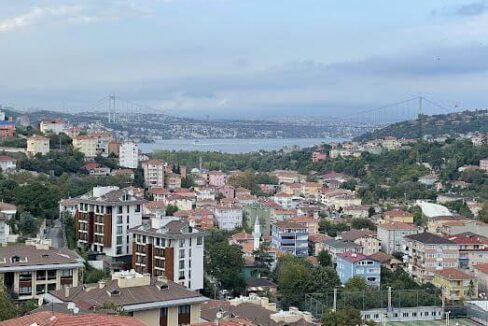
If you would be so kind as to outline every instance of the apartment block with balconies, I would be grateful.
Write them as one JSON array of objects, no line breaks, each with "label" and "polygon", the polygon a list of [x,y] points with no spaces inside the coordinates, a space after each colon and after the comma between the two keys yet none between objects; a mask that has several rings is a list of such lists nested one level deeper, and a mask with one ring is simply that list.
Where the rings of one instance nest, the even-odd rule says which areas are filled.
[{"label": "apartment block with balconies", "polygon": [[308,256],[308,242],[309,232],[307,227],[297,223],[288,221],[280,221],[272,224],[272,247],[277,249],[285,253],[288,253],[297,256]]}]

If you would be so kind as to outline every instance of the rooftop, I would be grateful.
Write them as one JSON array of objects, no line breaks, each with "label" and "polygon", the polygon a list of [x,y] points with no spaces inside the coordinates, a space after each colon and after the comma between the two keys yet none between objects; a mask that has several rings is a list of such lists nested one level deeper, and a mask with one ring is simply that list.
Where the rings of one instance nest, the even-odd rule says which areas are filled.
[{"label": "rooftop", "polygon": [[341,253],[337,254],[337,257],[350,262],[353,263],[367,259],[374,260],[376,260],[370,256],[369,257],[360,253],[357,253],[347,252],[345,253]]},{"label": "rooftop", "polygon": [[83,267],[82,259],[73,251],[66,249],[60,249],[49,247],[46,245],[12,245],[10,246],[0,247],[0,271],[6,268],[27,267],[31,267],[33,266],[38,269],[48,265],[56,265],[73,264],[80,265],[77,267]]},{"label": "rooftop", "polygon": [[396,230],[405,231],[409,230],[412,231],[417,229],[418,228],[414,225],[405,223],[397,222],[388,222],[390,223],[385,223],[378,225],[378,228],[380,228],[391,231]]},{"label": "rooftop", "polygon": [[455,242],[441,236],[427,232],[423,232],[425,233],[422,233],[404,236],[406,238],[426,244],[456,244]]},{"label": "rooftop", "polygon": [[436,274],[445,279],[452,280],[470,280],[474,278],[474,277],[464,272],[463,272],[456,268],[443,268],[442,270],[438,271],[436,271]]},{"label": "rooftop", "polygon": [[1,322],[0,323],[1,326],[25,326],[29,325],[48,326],[58,325],[61,326],[98,326],[102,325],[107,326],[117,326],[121,325],[132,326],[145,326],[146,324],[139,320],[132,317],[98,314],[88,314],[76,315],[65,313],[43,311]]}]

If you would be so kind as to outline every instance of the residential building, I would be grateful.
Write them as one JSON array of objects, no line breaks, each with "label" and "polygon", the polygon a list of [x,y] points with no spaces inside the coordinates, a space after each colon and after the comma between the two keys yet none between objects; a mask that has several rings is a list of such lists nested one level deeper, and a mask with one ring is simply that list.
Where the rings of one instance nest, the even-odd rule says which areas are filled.
[{"label": "residential building", "polygon": [[70,312],[44,311],[40,311],[38,312],[30,313],[24,316],[0,322],[0,326],[24,326],[31,325],[54,326],[58,325],[81,326],[97,326],[101,325],[108,326],[118,326],[122,325],[127,326],[147,326],[147,324],[139,320],[129,316],[121,316],[115,315],[90,313],[76,314]]},{"label": "residential building", "polygon": [[177,174],[173,173],[166,173],[165,176],[165,185],[168,189],[172,190],[181,188],[181,176]]},{"label": "residential building", "polygon": [[155,277],[163,275],[169,280],[185,286],[195,290],[203,289],[204,269],[204,238],[206,233],[203,231],[191,226],[189,222],[183,219],[175,217],[161,217],[159,218],[151,218],[149,222],[131,229],[130,232],[133,236],[132,268],[139,273],[148,273]]},{"label": "residential building", "polygon": [[233,186],[227,185],[223,185],[225,186],[219,187],[218,186],[217,191],[222,194],[225,198],[235,198],[235,189]]},{"label": "residential building", "polygon": [[49,138],[42,136],[38,135],[34,135],[32,136],[27,138],[27,148],[26,152],[29,157],[32,157],[39,153],[39,154],[44,155],[48,154],[50,150],[50,147]]},{"label": "residential building", "polygon": [[219,187],[223,187],[226,183],[226,177],[227,177],[225,173],[220,171],[210,171],[208,174],[208,185],[210,186]]},{"label": "residential building", "polygon": [[309,255],[312,256],[318,256],[319,253],[324,250],[325,244],[325,240],[330,239],[330,236],[329,236],[325,234],[317,233],[319,234],[309,234]]},{"label": "residential building", "polygon": [[54,119],[44,119],[40,121],[40,131],[44,134],[53,133],[51,134],[56,134],[63,133],[67,126],[66,121],[60,118],[56,118]]},{"label": "residential building", "polygon": [[473,270],[473,266],[488,261],[488,238],[476,234],[470,233],[463,233],[448,238],[457,244],[459,249],[459,268],[464,269]]},{"label": "residential building", "polygon": [[441,288],[443,297],[449,302],[457,302],[477,298],[478,294],[478,284],[476,278],[456,268],[445,268],[435,272],[433,283],[436,287]]},{"label": "residential building", "polygon": [[336,270],[343,285],[350,279],[357,276],[363,277],[367,284],[367,285],[372,286],[379,287],[381,279],[381,264],[376,260],[360,253],[347,252],[345,253],[337,254],[337,263]]},{"label": "residential building", "polygon": [[99,155],[104,156],[108,156],[108,143],[112,140],[112,136],[109,132],[96,131],[86,135],[79,135],[73,138],[73,147],[78,150],[84,154],[86,158],[93,158]]},{"label": "residential building", "polygon": [[394,209],[396,210],[390,210],[383,213],[383,221],[386,222],[398,222],[402,223],[413,224],[414,222],[414,216],[412,213],[398,209]]},{"label": "residential building", "polygon": [[377,236],[381,243],[382,251],[390,255],[397,252],[402,252],[403,240],[405,236],[410,235],[417,234],[418,232],[417,227],[411,224],[402,223],[398,222],[386,222],[388,223],[379,224],[377,227]]},{"label": "residential building", "polygon": [[13,217],[14,219],[17,212],[17,207],[12,204],[0,202],[0,246],[8,245],[6,243],[15,241],[10,234],[10,227],[9,222]]},{"label": "residential building", "polygon": [[320,233],[319,232],[319,219],[314,218],[309,216],[300,216],[290,219],[290,221],[306,227],[308,230],[309,235],[316,234]]},{"label": "residential building", "polygon": [[109,141],[108,146],[108,155],[112,154],[118,157],[120,153],[120,147],[121,143],[117,141],[111,140],[113,141]]},{"label": "residential building", "polygon": [[132,253],[132,242],[129,238],[128,229],[138,226],[142,224],[143,205],[145,201],[140,193],[136,188],[100,187],[96,187],[91,191],[76,198],[78,201],[78,207],[75,217],[76,238],[79,247],[86,248],[96,253],[103,253],[109,260],[110,268],[114,270],[122,270],[130,264],[130,256]]},{"label": "residential building", "polygon": [[421,283],[433,282],[435,272],[439,271],[445,268],[458,268],[459,262],[459,250],[457,244],[450,240],[428,232],[418,234],[408,235],[404,237],[403,246],[404,261],[408,273],[416,280]]},{"label": "residential building", "polygon": [[361,311],[362,318],[373,321],[379,324],[385,324],[391,322],[406,322],[413,323],[414,325],[420,321],[437,321],[441,324],[444,317],[444,308],[440,305],[409,307],[397,307],[393,306],[390,307],[371,309]]},{"label": "residential building", "polygon": [[335,239],[327,239],[324,243],[324,250],[328,251],[330,254],[334,263],[337,261],[337,255],[350,252],[351,253],[362,253],[363,248],[359,245],[354,242],[349,240]]},{"label": "residential building", "polygon": [[214,209],[214,216],[216,224],[220,229],[227,230],[231,231],[242,226],[243,218],[243,209],[239,206],[220,206],[215,208]]},{"label": "residential building", "polygon": [[272,240],[271,245],[272,247],[281,251],[287,253],[297,256],[308,256],[308,237],[309,235],[307,227],[300,224],[288,221],[279,221],[272,224],[272,234],[271,232]]},{"label": "residential building", "polygon": [[160,188],[164,188],[164,182],[165,178],[164,169],[164,161],[160,160],[149,160],[141,163],[141,165],[144,171],[144,180],[146,187],[150,188],[154,188],[156,187]]},{"label": "residential building", "polygon": [[488,290],[488,263],[481,263],[473,266],[474,274],[478,284],[479,292],[485,292],[485,294]]},{"label": "residential building", "polygon": [[16,168],[16,164],[17,160],[9,156],[3,155],[1,155],[0,158],[0,168],[2,172],[6,172],[10,170],[15,170]]},{"label": "residential building", "polygon": [[14,137],[15,129],[15,122],[13,121],[13,117],[8,117],[8,119],[5,115],[5,112],[1,111],[0,112],[0,138],[10,138]]},{"label": "residential building", "polygon": [[271,197],[273,201],[285,209],[290,209],[295,208],[294,206],[293,199],[292,195],[289,194],[284,192],[280,192]]},{"label": "residential building", "polygon": [[53,291],[44,296],[46,302],[65,304],[71,302],[77,306],[85,307],[89,310],[101,309],[110,304],[120,307],[125,314],[135,318],[150,326],[177,326],[200,322],[201,304],[209,299],[196,292],[188,289],[183,286],[168,280],[163,277],[153,278],[149,275],[144,275],[131,271],[112,273],[112,279],[107,282],[101,282],[94,286],[81,285],[67,291],[61,290]]},{"label": "residential building", "polygon": [[488,172],[488,158],[487,158],[480,160],[479,167],[480,165],[480,169],[486,172]]},{"label": "residential building", "polygon": [[278,178],[278,180],[279,184],[290,183],[298,183],[305,182],[306,178],[305,176],[295,171],[285,170],[277,170],[279,171],[274,171],[272,174]]},{"label": "residential building", "polygon": [[79,203],[77,199],[73,198],[68,198],[66,199],[61,199],[59,202],[59,216],[62,217],[65,212],[68,212],[73,218],[75,214],[78,209],[78,205]]},{"label": "residential building", "polygon": [[43,240],[29,240],[23,245],[15,245],[0,247],[0,283],[4,285],[9,292],[15,293],[16,299],[23,300],[36,299],[47,291],[58,290],[65,287],[77,287],[81,282],[81,270],[84,268],[83,259],[74,252],[67,249],[57,249],[49,246],[50,242]]},{"label": "residential building", "polygon": [[111,174],[111,170],[109,167],[101,165],[101,164],[93,162],[89,162],[85,164],[84,164],[82,168],[84,170],[90,175],[95,176],[108,176]]},{"label": "residential building", "polygon": [[120,145],[119,160],[119,165],[122,167],[128,168],[135,169],[138,167],[138,145],[132,142],[125,142]]},{"label": "residential building", "polygon": [[312,162],[316,163],[325,160],[327,157],[327,153],[323,152],[316,151],[312,153]]}]

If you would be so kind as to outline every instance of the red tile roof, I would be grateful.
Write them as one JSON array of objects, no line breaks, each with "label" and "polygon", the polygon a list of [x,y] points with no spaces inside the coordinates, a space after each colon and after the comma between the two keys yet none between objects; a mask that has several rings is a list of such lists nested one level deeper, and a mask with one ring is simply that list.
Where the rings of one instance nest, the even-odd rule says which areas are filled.
[{"label": "red tile roof", "polygon": [[346,252],[344,253],[337,254],[337,257],[339,257],[352,263],[367,259],[375,260],[374,258],[370,257],[367,256],[360,253]]},{"label": "red tile roof", "polygon": [[146,326],[146,324],[139,320],[132,317],[97,314],[85,314],[75,315],[63,313],[43,311],[44,312],[39,312],[29,315],[1,322],[0,321],[0,326],[24,326],[36,324],[40,326],[50,326],[54,325],[59,326],[117,326],[121,325],[130,326]]},{"label": "red tile roof", "polygon": [[1,156],[0,157],[0,161],[15,161],[17,160],[9,156],[3,155]]},{"label": "red tile roof", "polygon": [[473,268],[477,270],[478,270],[483,273],[488,274],[488,263],[483,263],[479,264],[473,265]]},{"label": "red tile roof", "polygon": [[445,268],[441,270],[436,272],[436,274],[445,279],[452,280],[470,280],[474,278],[470,275],[455,268]]},{"label": "red tile roof", "polygon": [[390,223],[385,223],[378,225],[378,228],[382,228],[388,230],[414,230],[417,228],[414,225],[405,223],[397,222],[388,222]]}]

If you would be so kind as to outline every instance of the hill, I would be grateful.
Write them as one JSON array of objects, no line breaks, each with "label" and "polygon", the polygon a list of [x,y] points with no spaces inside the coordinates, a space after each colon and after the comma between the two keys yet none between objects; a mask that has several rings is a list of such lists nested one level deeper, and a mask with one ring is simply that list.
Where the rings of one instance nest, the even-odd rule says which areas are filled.
[{"label": "hill", "polygon": [[475,111],[466,111],[440,115],[422,116],[414,120],[410,120],[392,124],[386,127],[370,132],[366,133],[354,138],[354,140],[358,141],[378,139],[388,136],[393,136],[397,138],[419,139],[420,135],[436,137],[445,135],[452,136],[457,136],[461,134],[480,132],[488,132],[488,110],[477,110]]}]

